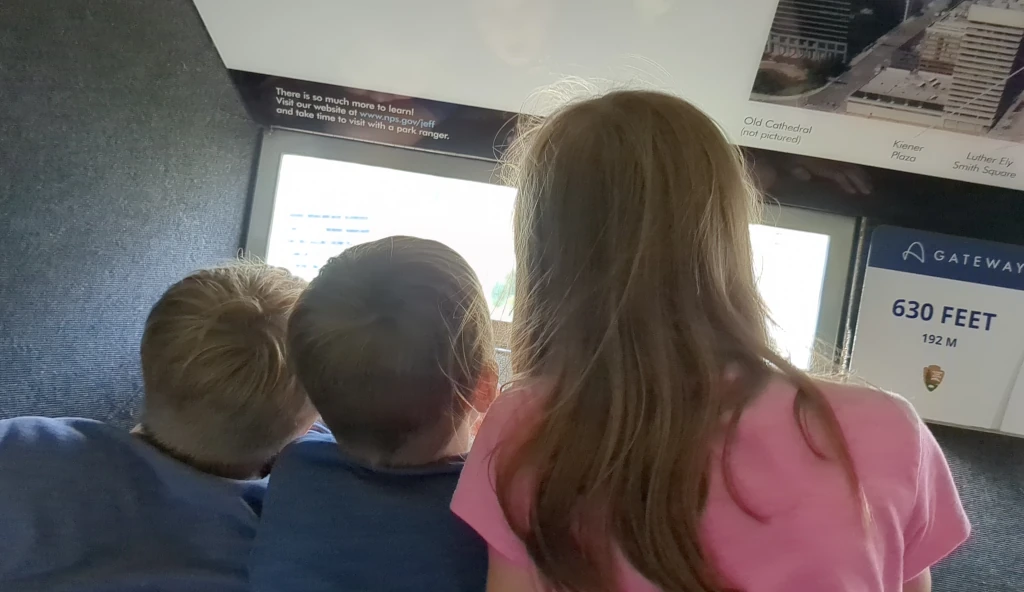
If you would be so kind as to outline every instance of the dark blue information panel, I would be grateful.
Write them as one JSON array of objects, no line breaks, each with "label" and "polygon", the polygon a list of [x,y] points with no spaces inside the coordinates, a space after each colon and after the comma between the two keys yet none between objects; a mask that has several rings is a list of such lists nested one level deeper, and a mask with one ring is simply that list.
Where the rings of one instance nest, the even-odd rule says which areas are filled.
[{"label": "dark blue information panel", "polygon": [[252,117],[262,125],[305,131],[345,138],[489,160],[499,159],[515,131],[517,115],[511,113],[420,98],[410,97],[242,71],[232,70],[231,75]]},{"label": "dark blue information panel", "polygon": [[1024,247],[888,226],[883,226],[876,229],[872,235],[868,266],[915,274],[1020,290],[1024,290]]}]

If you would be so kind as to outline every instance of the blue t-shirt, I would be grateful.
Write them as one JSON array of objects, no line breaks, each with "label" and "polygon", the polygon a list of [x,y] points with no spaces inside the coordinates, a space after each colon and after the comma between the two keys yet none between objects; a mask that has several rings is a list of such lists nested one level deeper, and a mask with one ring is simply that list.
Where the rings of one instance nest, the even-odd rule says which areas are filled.
[{"label": "blue t-shirt", "polygon": [[275,464],[251,561],[250,583],[254,592],[334,592],[340,590],[386,592],[480,592],[486,587],[487,551],[485,543],[448,508],[463,465],[462,459],[413,468],[369,468],[345,457],[330,434],[310,434],[288,446]]},{"label": "blue t-shirt", "polygon": [[109,592],[132,591],[161,592],[247,591],[247,561],[258,523],[258,513],[268,480],[236,481],[205,474],[171,458],[123,430],[92,420],[25,417],[0,421],[0,590],[63,592]]}]

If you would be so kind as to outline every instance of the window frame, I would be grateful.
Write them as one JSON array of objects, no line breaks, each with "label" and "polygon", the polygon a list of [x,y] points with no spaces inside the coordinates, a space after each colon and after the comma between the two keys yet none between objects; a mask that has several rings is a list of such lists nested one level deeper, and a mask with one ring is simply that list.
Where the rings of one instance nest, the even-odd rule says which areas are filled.
[{"label": "window frame", "polygon": [[[263,131],[244,247],[245,254],[265,260],[268,253],[281,162],[284,155],[297,155],[352,163],[483,183],[499,184],[497,163],[485,160],[312,134],[273,128]],[[497,348],[509,348],[510,322],[492,320]]]},{"label": "window frame", "polygon": [[[249,255],[265,259],[268,253],[281,160],[287,154],[334,160],[476,182],[500,184],[498,164],[492,161],[272,128],[263,131],[243,250]],[[842,339],[844,315],[852,276],[851,267],[855,244],[857,218],[770,203],[766,203],[762,224],[787,229],[825,234],[830,237],[816,330],[816,357],[836,361],[844,344]],[[497,348],[509,349],[510,323],[492,320]]]},{"label": "window frame", "polygon": [[845,320],[845,313],[851,292],[855,254],[857,250],[858,218],[770,202],[766,199],[762,220],[759,224],[792,230],[828,235],[829,245],[822,282],[818,316],[815,333],[816,341],[810,369],[832,370],[840,364],[843,350],[847,345],[843,339]]}]

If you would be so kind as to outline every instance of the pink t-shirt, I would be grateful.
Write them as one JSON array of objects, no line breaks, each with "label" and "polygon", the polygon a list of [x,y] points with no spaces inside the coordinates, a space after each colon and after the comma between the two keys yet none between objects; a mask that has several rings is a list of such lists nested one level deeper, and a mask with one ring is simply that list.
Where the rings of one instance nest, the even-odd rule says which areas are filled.
[{"label": "pink t-shirt", "polygon": [[[871,523],[867,531],[839,463],[819,460],[806,444],[791,414],[795,388],[781,379],[774,381],[742,415],[732,456],[733,474],[746,504],[769,520],[765,524],[743,512],[726,492],[716,461],[703,521],[703,546],[732,585],[747,592],[899,592],[903,585],[952,552],[967,539],[970,529],[945,458],[934,438],[906,401],[873,390],[828,384],[821,384],[841,422],[870,508]],[[492,453],[506,431],[514,427],[540,394],[520,390],[500,397],[483,422],[452,502],[452,510],[480,534],[494,550],[514,564],[529,569],[531,562],[523,544],[508,526],[495,494]],[[623,560],[619,567],[621,590],[628,592],[656,592],[656,588]]]}]

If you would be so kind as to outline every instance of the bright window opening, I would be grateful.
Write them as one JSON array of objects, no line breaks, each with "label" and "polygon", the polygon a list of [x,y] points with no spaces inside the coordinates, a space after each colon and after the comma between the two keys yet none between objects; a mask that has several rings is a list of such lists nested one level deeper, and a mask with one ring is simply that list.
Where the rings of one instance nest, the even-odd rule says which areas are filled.
[{"label": "bright window opening", "polygon": [[[515,191],[509,187],[286,153],[281,160],[267,251],[267,263],[288,268],[304,278],[313,279],[327,260],[350,246],[393,235],[409,235],[443,242],[464,256],[479,276],[495,320],[510,321],[512,314],[511,276],[514,265],[512,238],[512,209]],[[830,239],[829,235],[761,225],[751,227],[759,287],[777,326],[772,331],[777,347],[799,367],[808,368],[814,346]]]}]

